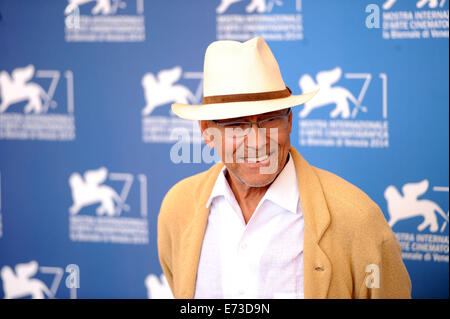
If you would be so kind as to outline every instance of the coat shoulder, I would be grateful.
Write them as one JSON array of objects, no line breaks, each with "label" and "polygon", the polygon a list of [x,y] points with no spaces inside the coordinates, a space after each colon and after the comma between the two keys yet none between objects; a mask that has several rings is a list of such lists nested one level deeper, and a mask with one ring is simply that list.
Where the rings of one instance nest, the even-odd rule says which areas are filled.
[{"label": "coat shoulder", "polygon": [[356,186],[342,178],[328,171],[318,168],[314,168],[320,180],[323,190],[331,215],[331,219],[343,225],[354,233],[362,232],[369,233],[373,230],[376,237],[382,236],[378,239],[385,240],[391,238],[393,234],[380,208],[366,193]]},{"label": "coat shoulder", "polygon": [[194,208],[201,204],[200,202],[208,199],[210,191],[211,191],[218,173],[224,164],[219,163],[214,165],[209,169],[189,177],[183,179],[170,188],[166,194],[162,202],[160,211],[159,218],[180,218],[182,219],[189,218],[194,211]]}]

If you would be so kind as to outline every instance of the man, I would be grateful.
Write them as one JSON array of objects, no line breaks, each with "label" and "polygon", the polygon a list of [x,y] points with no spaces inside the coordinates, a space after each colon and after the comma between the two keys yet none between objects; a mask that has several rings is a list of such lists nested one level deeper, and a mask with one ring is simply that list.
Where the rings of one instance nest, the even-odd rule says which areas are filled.
[{"label": "man", "polygon": [[204,139],[208,146],[215,148],[222,160],[206,171],[183,180],[172,187],[163,200],[158,220],[158,248],[161,265],[175,298],[410,298],[411,282],[402,260],[400,247],[378,206],[358,188],[329,172],[310,166],[290,144],[292,125],[291,107],[304,103],[313,97],[316,92],[293,96],[282,79],[278,65],[270,49],[262,38],[258,37],[243,43],[232,41],[216,41],[209,46],[205,54],[204,73],[204,97],[202,105],[172,104],[172,111],[184,119],[198,120]]}]

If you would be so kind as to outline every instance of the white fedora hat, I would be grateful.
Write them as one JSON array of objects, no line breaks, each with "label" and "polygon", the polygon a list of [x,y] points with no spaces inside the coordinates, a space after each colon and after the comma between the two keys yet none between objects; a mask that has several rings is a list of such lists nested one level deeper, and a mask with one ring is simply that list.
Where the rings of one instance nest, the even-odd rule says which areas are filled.
[{"label": "white fedora hat", "polygon": [[319,90],[301,95],[292,95],[290,89],[286,87],[281,75],[278,64],[266,42],[259,36],[243,43],[235,41],[216,41],[210,44],[206,50],[204,63],[203,86],[204,99],[202,105],[193,105],[178,103],[171,104],[173,112],[181,118],[195,120],[215,120],[247,116],[280,110],[302,104],[310,100]]}]

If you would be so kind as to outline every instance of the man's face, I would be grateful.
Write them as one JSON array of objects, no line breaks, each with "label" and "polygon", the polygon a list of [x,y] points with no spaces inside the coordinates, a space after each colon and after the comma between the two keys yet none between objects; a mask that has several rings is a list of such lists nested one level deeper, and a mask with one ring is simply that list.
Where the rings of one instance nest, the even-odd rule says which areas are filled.
[{"label": "man's face", "polygon": [[[285,164],[290,145],[290,135],[292,128],[292,112],[287,116],[282,116],[288,114],[288,109],[287,109],[245,117],[214,121],[200,121],[199,124],[206,143],[211,147],[215,148],[231,175],[240,182],[251,187],[262,187],[270,184],[278,175],[283,168]],[[249,121],[255,122],[267,119],[277,117],[269,121],[262,122],[260,128],[254,123],[246,130],[247,135],[241,136],[245,133],[241,130],[247,126],[238,123]]]}]

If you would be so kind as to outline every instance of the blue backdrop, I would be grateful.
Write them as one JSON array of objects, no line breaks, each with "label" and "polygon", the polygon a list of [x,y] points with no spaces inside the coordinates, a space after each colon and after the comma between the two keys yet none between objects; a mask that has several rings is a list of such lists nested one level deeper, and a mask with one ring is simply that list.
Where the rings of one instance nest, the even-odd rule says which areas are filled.
[{"label": "blue backdrop", "polygon": [[[449,6],[446,0],[333,1],[329,0],[204,0],[200,1],[88,0],[50,1],[0,0],[0,282],[0,298],[157,298],[170,296],[159,264],[156,245],[156,221],[162,198],[172,185],[181,179],[207,169],[217,157],[197,154],[206,147],[200,143],[196,123],[178,119],[170,110],[174,101],[196,103],[202,99],[202,73],[204,52],[210,42],[220,39],[246,40],[259,34],[266,39],[278,61],[286,83],[296,95],[320,87],[320,94],[308,104],[294,108],[292,143],[310,163],[339,175],[362,189],[380,206],[402,246],[403,258],[412,280],[414,298],[449,298],[449,225]],[[182,146],[184,157],[169,156]],[[180,129],[191,137],[179,142]]]}]

